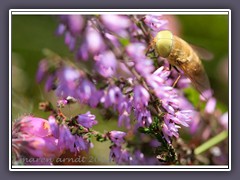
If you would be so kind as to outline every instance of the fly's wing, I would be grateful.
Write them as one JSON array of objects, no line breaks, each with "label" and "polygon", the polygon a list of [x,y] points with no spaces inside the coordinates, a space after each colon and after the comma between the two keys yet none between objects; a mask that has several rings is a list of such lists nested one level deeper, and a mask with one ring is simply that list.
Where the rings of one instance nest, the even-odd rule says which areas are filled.
[{"label": "fly's wing", "polygon": [[207,61],[213,60],[214,56],[215,55],[211,52],[202,47],[191,44],[190,45],[192,48],[202,60],[209,60]]},{"label": "fly's wing", "polygon": [[197,56],[196,58],[184,63],[179,63],[178,66],[191,81],[194,87],[200,92],[203,97],[207,100],[212,96],[212,91],[210,85],[209,80],[201,61]]}]

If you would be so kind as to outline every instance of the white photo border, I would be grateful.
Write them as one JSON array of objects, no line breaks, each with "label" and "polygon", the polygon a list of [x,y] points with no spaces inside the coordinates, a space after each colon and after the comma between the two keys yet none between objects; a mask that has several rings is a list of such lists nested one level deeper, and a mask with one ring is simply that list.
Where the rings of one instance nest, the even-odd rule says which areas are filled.
[{"label": "white photo border", "polygon": [[228,126],[228,143],[229,160],[228,165],[215,165],[207,166],[203,165],[183,166],[169,166],[163,165],[159,166],[145,165],[104,165],[81,165],[77,166],[69,165],[61,166],[57,165],[51,166],[40,166],[35,165],[31,166],[27,165],[21,166],[12,164],[12,151],[11,153],[12,145],[12,137],[11,133],[12,129],[12,106],[11,93],[9,95],[9,170],[12,171],[231,171],[231,10],[229,9],[10,9],[9,12],[9,89],[10,93],[12,89],[12,36],[12,15],[54,15],[85,14],[83,15],[96,13],[101,14],[155,14],[188,15],[228,15],[228,19],[229,41],[228,48],[229,46],[229,52],[228,56],[229,62],[228,72],[229,98]]}]

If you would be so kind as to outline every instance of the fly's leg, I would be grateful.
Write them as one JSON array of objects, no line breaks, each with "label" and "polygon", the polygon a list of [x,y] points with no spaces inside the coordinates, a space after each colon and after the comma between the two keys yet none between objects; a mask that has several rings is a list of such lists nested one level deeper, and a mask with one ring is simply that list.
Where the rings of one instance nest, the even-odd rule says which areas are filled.
[{"label": "fly's leg", "polygon": [[[181,72],[174,66],[173,66],[176,71],[178,72],[178,76],[176,80],[174,82],[172,86],[174,88],[178,82],[181,77]],[[170,66],[170,70],[172,68],[171,64]]]}]

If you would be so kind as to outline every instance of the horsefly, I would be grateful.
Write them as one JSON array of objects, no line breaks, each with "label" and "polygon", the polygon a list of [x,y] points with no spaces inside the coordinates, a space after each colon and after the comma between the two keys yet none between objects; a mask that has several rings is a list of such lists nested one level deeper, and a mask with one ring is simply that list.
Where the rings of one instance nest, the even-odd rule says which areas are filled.
[{"label": "horsefly", "polygon": [[[193,85],[207,101],[212,95],[212,92],[210,86],[209,80],[204,68],[204,67],[199,57],[199,54],[191,47],[192,46],[182,39],[172,34],[172,32],[167,30],[165,30],[158,32],[158,33],[153,40],[153,44],[154,48],[158,55],[162,57],[167,59],[171,65],[177,67],[183,71],[186,76],[190,79]],[[180,76],[179,77],[177,80],[179,80]]]}]

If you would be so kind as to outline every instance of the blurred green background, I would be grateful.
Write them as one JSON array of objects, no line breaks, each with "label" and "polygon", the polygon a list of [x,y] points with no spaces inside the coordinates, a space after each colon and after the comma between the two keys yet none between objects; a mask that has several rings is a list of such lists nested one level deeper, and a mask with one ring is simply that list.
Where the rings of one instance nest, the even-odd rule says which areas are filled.
[{"label": "blurred green background", "polygon": [[[38,104],[40,101],[51,100],[54,104],[55,100],[54,92],[45,93],[43,84],[36,84],[35,77],[39,61],[44,58],[43,51],[44,48],[50,49],[63,57],[73,58],[73,56],[65,45],[63,37],[59,37],[55,36],[55,32],[58,25],[57,17],[53,16],[37,15],[13,15],[12,18],[12,118],[13,120],[25,114],[33,114],[40,117],[47,118],[49,115],[38,110]],[[215,95],[223,110],[227,112],[228,106],[228,15],[181,15],[177,17],[181,31],[181,37],[192,44],[202,47],[206,49],[214,54],[214,59],[210,61],[203,61],[205,68],[210,79],[211,85],[215,93]],[[116,121],[111,121],[100,123],[104,120],[98,119],[99,121],[97,128],[102,131],[107,130],[117,129]],[[72,105],[64,110],[69,116],[77,115],[74,113],[85,113],[88,109],[85,107],[79,107],[79,105]],[[94,154],[98,152],[105,151],[101,158],[108,158],[108,148],[101,146],[95,146],[92,153]],[[94,113],[98,116],[98,112],[93,110]]]}]

